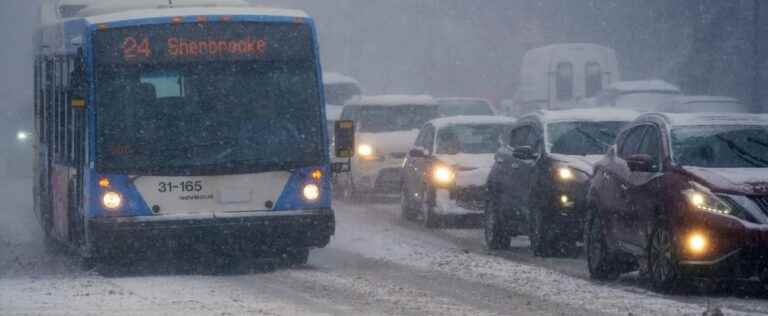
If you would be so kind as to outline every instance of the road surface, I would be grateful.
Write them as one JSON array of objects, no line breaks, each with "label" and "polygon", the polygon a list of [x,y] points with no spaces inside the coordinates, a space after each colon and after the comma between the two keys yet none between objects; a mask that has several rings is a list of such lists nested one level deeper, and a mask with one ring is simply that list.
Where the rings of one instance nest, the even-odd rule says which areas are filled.
[{"label": "road surface", "polygon": [[483,248],[481,230],[428,230],[399,218],[397,205],[384,203],[365,205],[337,203],[337,234],[328,248],[314,250],[307,265],[296,267],[275,266],[267,262],[251,260],[226,261],[225,269],[221,269],[222,258],[202,252],[190,257],[160,256],[134,258],[132,264],[82,271],[70,256],[46,251],[31,209],[30,179],[0,179],[2,206],[0,210],[0,315],[340,315],[699,315],[719,309],[727,315],[751,315],[768,314],[768,294],[748,281],[733,289],[703,291],[698,287],[672,295],[662,295],[651,292],[640,277],[630,275],[612,283],[596,283],[589,280],[583,259],[543,259],[530,256],[525,236],[513,240],[513,250],[489,253]]}]

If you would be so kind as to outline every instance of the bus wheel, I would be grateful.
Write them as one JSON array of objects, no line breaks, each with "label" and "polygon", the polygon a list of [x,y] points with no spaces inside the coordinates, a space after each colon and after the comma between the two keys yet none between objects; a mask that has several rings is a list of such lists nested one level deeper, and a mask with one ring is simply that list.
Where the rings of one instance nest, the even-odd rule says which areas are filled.
[{"label": "bus wheel", "polygon": [[307,264],[309,257],[310,252],[309,248],[299,248],[297,249],[288,249],[284,251],[283,257],[286,263],[290,265],[303,265]]}]

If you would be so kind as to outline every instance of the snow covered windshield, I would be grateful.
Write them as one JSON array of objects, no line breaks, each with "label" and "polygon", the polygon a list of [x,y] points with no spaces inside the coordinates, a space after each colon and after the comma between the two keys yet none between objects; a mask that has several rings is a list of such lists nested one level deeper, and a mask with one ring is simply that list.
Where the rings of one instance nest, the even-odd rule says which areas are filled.
[{"label": "snow covered windshield", "polygon": [[670,91],[669,92],[663,91],[657,92],[634,92],[622,94],[617,97],[614,103],[614,107],[624,109],[643,111],[652,111],[657,106],[668,101],[673,98],[679,96],[679,93]]},{"label": "snow covered windshield", "polygon": [[565,122],[548,124],[547,130],[548,134],[548,142],[551,153],[570,155],[593,155],[604,154],[609,146],[614,142],[616,136],[620,130],[628,122],[591,122],[580,121],[576,122]]},{"label": "snow covered windshield", "polygon": [[[206,33],[188,30],[186,39],[190,44],[197,41],[196,50],[179,45],[173,54],[171,45],[163,47],[158,43],[154,52],[145,57],[141,51],[151,48],[155,41],[150,39],[144,48],[140,39],[131,59],[124,48],[115,50],[115,39],[144,34],[136,30],[105,31],[99,38],[103,41],[96,49],[97,169],[101,172],[124,172],[133,174],[224,173],[265,170],[317,163],[322,159],[323,134],[320,110],[319,83],[312,53],[269,51],[271,44],[266,44],[264,53],[247,51],[260,48],[257,31],[266,26],[235,25],[221,28],[210,27]],[[305,32],[279,28],[268,40],[306,36]],[[158,25],[151,35],[164,38],[177,35]],[[228,41],[244,44],[242,48],[222,53]],[[299,42],[292,38],[287,47],[300,48]],[[253,46],[247,46],[249,35],[241,34],[248,31],[256,32],[250,40]],[[202,51],[201,43],[212,43]],[[307,36],[303,41],[311,42]]]},{"label": "snow covered windshield", "polygon": [[680,165],[687,166],[710,168],[763,168],[768,167],[768,129],[764,126],[695,126],[691,127],[680,127],[672,130],[672,150],[675,162]]},{"label": "snow covered windshield", "polygon": [[375,133],[414,130],[421,128],[428,121],[438,117],[436,106],[413,105],[406,105],[404,106],[350,106],[345,108],[343,118],[355,120],[360,132]]},{"label": "snow covered windshield", "polygon": [[495,153],[500,145],[499,138],[509,127],[502,125],[485,125],[461,125],[453,126],[441,129],[438,134],[437,147],[436,154],[456,154],[460,153],[483,154]]}]

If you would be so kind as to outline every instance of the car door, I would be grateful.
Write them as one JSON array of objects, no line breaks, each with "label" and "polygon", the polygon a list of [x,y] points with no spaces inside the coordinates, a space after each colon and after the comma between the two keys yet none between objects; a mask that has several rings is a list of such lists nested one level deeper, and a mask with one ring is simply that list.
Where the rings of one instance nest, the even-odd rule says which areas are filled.
[{"label": "car door", "polygon": [[647,125],[644,136],[639,148],[638,153],[651,157],[652,163],[651,170],[647,171],[631,171],[628,183],[627,197],[628,211],[624,216],[627,238],[627,242],[638,248],[637,250],[645,249],[648,236],[654,220],[654,213],[659,205],[660,197],[662,195],[660,182],[662,173],[662,146],[660,129],[655,125]]},{"label": "car door", "polygon": [[618,154],[610,172],[612,185],[606,188],[615,190],[611,195],[613,198],[610,207],[610,227],[612,235],[615,236],[622,246],[628,243],[630,247],[634,245],[630,240],[635,240],[631,235],[635,229],[628,225],[634,216],[628,194],[631,188],[631,173],[627,164],[626,159],[631,156],[639,153],[640,146],[647,128],[646,124],[630,128],[618,145]]},{"label": "car door", "polygon": [[[416,167],[415,160],[418,158],[412,156],[409,150],[403,162],[402,177],[403,190],[404,194],[411,195],[413,194],[412,190],[415,182],[418,177],[415,171]],[[413,149],[420,148],[420,144],[422,144],[427,132],[427,129],[425,125],[420,131],[414,143],[410,148]]]}]

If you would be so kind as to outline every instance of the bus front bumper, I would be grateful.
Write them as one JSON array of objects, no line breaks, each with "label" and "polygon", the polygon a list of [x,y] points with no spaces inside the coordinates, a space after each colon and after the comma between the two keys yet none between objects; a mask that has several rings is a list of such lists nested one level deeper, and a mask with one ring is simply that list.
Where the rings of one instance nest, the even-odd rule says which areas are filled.
[{"label": "bus front bumper", "polygon": [[91,219],[88,234],[92,251],[96,255],[106,255],[117,252],[135,250],[139,251],[162,248],[187,248],[212,247],[223,250],[242,251],[326,247],[335,231],[335,220],[334,211],[330,209],[313,210],[247,212],[240,213],[152,216]]}]

